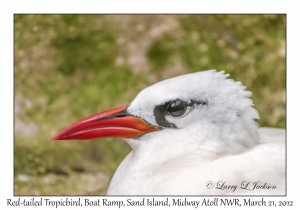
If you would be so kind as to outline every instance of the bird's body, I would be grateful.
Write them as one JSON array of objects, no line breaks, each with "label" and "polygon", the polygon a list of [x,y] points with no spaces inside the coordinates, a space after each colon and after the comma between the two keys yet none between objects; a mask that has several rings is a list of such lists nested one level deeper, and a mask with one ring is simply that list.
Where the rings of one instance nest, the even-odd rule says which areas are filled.
[{"label": "bird's body", "polygon": [[[206,160],[200,152],[182,154],[175,158],[169,159],[164,158],[164,153],[155,153],[155,157],[148,159],[144,159],[142,154],[136,153],[133,151],[125,158],[117,170],[112,180],[108,191],[108,195],[285,195],[285,145],[284,147],[285,132],[283,129],[279,129],[261,128],[259,132],[268,143],[260,143],[240,153],[229,155],[220,155],[211,159]],[[276,135],[271,134],[275,131]]]},{"label": "bird's body", "polygon": [[285,195],[285,129],[259,128],[255,120],[259,118],[258,112],[252,107],[251,92],[245,90],[241,83],[228,79],[224,72],[205,71],[181,76],[162,81],[143,90],[128,107],[122,107],[88,117],[72,125],[56,135],[53,139],[84,139],[114,137],[122,137],[132,147],[132,151],[123,161],[115,173],[108,190],[108,194],[115,195],[244,195],[254,194],[263,195],[267,194],[280,195]]}]

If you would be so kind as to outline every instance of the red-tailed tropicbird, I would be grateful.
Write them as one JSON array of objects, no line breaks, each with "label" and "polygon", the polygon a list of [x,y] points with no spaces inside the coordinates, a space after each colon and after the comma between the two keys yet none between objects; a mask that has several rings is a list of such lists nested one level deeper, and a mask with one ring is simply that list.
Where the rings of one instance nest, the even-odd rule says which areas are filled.
[{"label": "red-tailed tropicbird", "polygon": [[272,128],[259,128],[254,120],[259,118],[258,112],[254,109],[252,100],[249,98],[252,94],[240,83],[227,78],[229,75],[213,70],[188,74],[165,80],[151,86],[141,91],[129,106],[125,106],[96,114],[74,123],[56,135],[52,140],[65,140],[74,139],[83,140],[101,138],[123,138],[133,149],[119,166],[111,181],[108,191],[108,195],[246,195],[253,194],[264,195],[268,194],[279,195],[285,195],[285,130]]}]

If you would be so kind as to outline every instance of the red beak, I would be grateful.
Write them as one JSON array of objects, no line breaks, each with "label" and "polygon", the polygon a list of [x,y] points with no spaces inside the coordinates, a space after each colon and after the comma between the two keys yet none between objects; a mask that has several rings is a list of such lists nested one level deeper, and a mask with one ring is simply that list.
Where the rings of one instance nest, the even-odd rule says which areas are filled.
[{"label": "red beak", "polygon": [[157,131],[160,129],[156,126],[152,126],[142,119],[131,115],[127,113],[128,106],[125,106],[99,113],[83,119],[71,125],[63,130],[51,139],[54,140],[69,140],[73,139],[88,140],[98,138],[135,138],[140,136],[149,132]]}]

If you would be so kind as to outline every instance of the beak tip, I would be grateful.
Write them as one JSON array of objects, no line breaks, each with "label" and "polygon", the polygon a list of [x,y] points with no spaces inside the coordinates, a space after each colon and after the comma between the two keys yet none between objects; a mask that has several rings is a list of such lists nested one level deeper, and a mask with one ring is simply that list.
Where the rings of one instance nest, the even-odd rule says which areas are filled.
[{"label": "beak tip", "polygon": [[58,140],[62,139],[60,137],[62,136],[58,134],[56,135],[50,139],[50,142],[57,140]]}]

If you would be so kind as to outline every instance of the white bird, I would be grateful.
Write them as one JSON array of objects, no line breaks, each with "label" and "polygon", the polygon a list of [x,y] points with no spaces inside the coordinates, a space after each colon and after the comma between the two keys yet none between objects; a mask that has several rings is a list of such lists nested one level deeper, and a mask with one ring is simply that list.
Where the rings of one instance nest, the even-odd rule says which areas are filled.
[{"label": "white bird", "polygon": [[53,140],[109,138],[113,137],[122,138],[131,146],[132,150],[119,166],[111,181],[108,191],[108,195],[248,195],[252,194],[263,195],[285,195],[285,130],[272,128],[259,128],[255,120],[259,118],[258,112],[254,109],[252,100],[249,98],[252,94],[240,83],[227,78],[229,75],[213,70],[188,74],[165,80],[151,86],[141,91],[130,105],[99,113],[79,121],[68,127],[55,136]]}]

